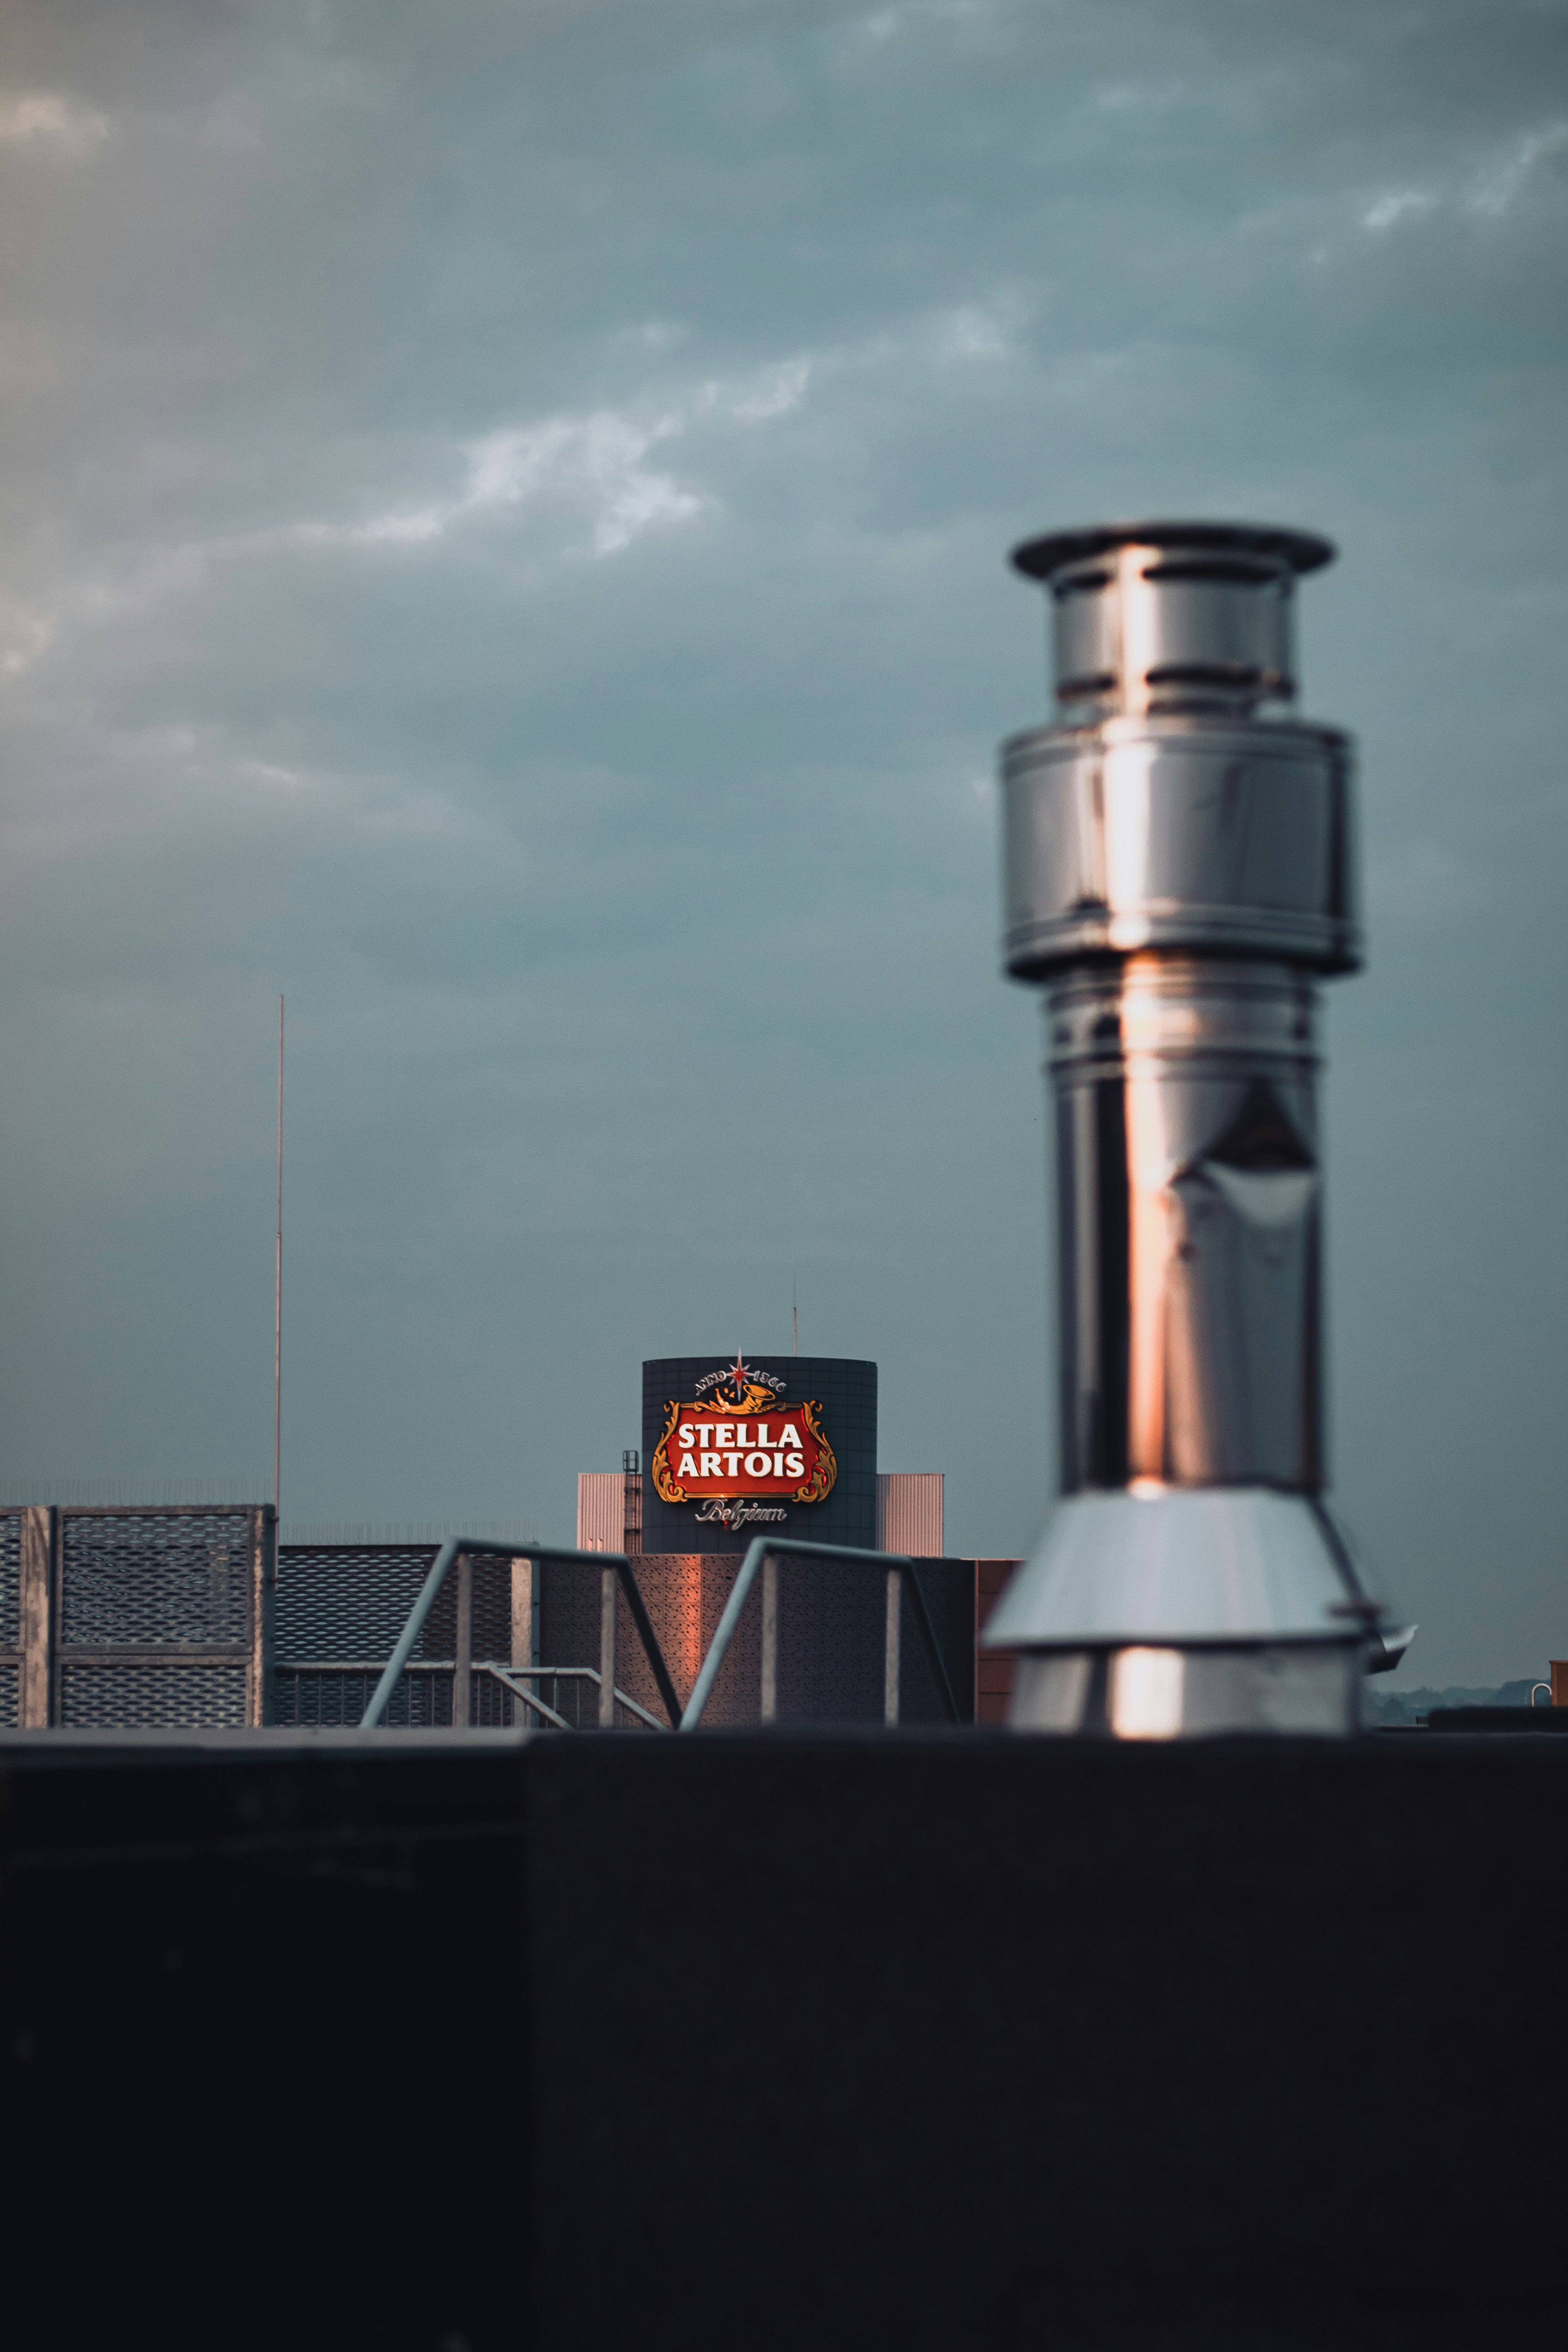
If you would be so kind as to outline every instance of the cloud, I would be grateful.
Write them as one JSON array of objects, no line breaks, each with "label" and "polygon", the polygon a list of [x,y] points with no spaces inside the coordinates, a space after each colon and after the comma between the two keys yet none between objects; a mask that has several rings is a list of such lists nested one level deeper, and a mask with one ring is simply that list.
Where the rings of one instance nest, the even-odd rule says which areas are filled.
[{"label": "cloud", "polygon": [[14,677],[23,675],[47,650],[54,637],[58,625],[55,618],[0,598],[0,675]]},{"label": "cloud", "polygon": [[1120,82],[1106,85],[1094,92],[1093,104],[1099,111],[1114,114],[1160,112],[1181,104],[1189,100],[1191,94],[1188,86],[1179,81],[1171,81],[1156,85]]},{"label": "cloud", "polygon": [[487,514],[525,509],[552,492],[588,509],[592,551],[599,557],[621,552],[647,530],[658,523],[682,520],[702,510],[702,497],[681,488],[670,474],[645,463],[650,451],[683,429],[684,418],[666,415],[645,425],[607,410],[497,429],[467,445],[467,477],[460,493],[447,502],[388,512],[355,527],[305,526],[301,535],[331,537],[366,544],[423,545]]},{"label": "cloud", "polygon": [[1016,305],[1001,305],[989,309],[980,305],[965,305],[950,313],[941,326],[941,347],[944,355],[963,359],[986,359],[1006,356],[1013,347],[1016,323]]},{"label": "cloud", "polygon": [[892,0],[892,4],[856,17],[838,29],[837,38],[841,53],[851,56],[881,50],[908,35],[927,28],[955,28],[966,31],[991,19],[997,12],[986,0]]},{"label": "cloud", "polygon": [[1557,121],[1537,129],[1521,133],[1475,177],[1466,197],[1471,210],[1491,218],[1502,218],[1512,207],[1542,163],[1568,145],[1568,121]]},{"label": "cloud", "polygon": [[1380,234],[1405,220],[1420,216],[1433,210],[1440,200],[1427,190],[1404,189],[1386,193],[1367,205],[1362,215],[1362,226],[1370,232]]},{"label": "cloud", "polygon": [[39,91],[26,93],[0,93],[0,144],[74,157],[84,155],[99,145],[109,132],[108,120],[98,111],[58,93]]},{"label": "cloud", "polygon": [[1555,121],[1532,130],[1521,131],[1498,147],[1476,171],[1433,184],[1389,189],[1363,205],[1360,216],[1362,227],[1376,236],[1441,210],[1499,221],[1510,215],[1546,159],[1568,147],[1568,121]]},{"label": "cloud", "polygon": [[817,362],[795,355],[730,379],[701,378],[662,406],[600,407],[500,426],[458,446],[461,483],[451,496],[386,507],[362,521],[319,518],[176,542],[105,551],[98,570],[79,574],[47,614],[16,600],[0,600],[0,677],[21,676],[57,643],[68,624],[121,623],[166,599],[205,593],[219,570],[262,562],[285,551],[351,547],[412,551],[433,547],[472,527],[549,507],[553,516],[544,545],[557,561],[618,556],[650,530],[721,510],[721,501],[712,489],[691,486],[648,458],[663,446],[729,425],[753,429],[775,424],[803,405]]},{"label": "cloud", "polygon": [[609,407],[500,427],[466,444],[464,485],[452,499],[390,510],[359,525],[311,523],[293,527],[295,540],[412,546],[429,543],[484,516],[525,509],[553,495],[587,512],[591,551],[599,558],[621,553],[651,528],[690,520],[716,504],[711,494],[683,485],[671,471],[647,463],[651,452],[713,420],[753,427],[773,423],[801,406],[812,377],[812,362],[797,356],[764,366],[736,381],[704,380],[651,416]]},{"label": "cloud", "polygon": [[796,357],[763,368],[744,387],[729,387],[718,383],[704,385],[697,402],[700,407],[723,413],[744,424],[768,423],[789,414],[802,404],[812,376],[812,361]]}]

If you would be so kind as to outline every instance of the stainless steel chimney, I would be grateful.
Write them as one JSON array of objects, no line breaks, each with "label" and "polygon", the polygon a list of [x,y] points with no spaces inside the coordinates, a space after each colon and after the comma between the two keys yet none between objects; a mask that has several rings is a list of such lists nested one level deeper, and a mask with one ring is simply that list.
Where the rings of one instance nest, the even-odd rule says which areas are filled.
[{"label": "stainless steel chimney", "polygon": [[1019,1570],[987,1628],[986,1645],[1020,1651],[1009,1721],[1019,1729],[1165,1737],[1247,1729],[1346,1733],[1358,1724],[1363,1671],[1394,1662],[1403,1644],[1364,1591],[1324,1503],[1321,1179],[1315,1097],[1317,981],[1358,969],[1351,740],[1338,730],[1259,709],[1293,703],[1295,583],[1333,559],[1329,542],[1303,532],[1236,525],[1158,523],[1062,532],[1020,545],[1011,560],[1052,597],[1059,723],[1016,737],[1004,748],[1007,971],[1043,986],[1058,1151],[1061,1497],[1036,1555]]}]

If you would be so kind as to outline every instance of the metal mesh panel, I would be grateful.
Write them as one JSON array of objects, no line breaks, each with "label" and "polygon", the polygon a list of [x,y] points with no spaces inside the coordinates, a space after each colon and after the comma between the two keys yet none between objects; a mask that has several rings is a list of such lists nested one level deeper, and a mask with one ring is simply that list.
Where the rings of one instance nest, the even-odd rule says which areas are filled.
[{"label": "metal mesh panel", "polygon": [[[472,1577],[471,1658],[510,1662],[510,1559],[502,1557],[478,1555],[471,1561]],[[450,1658],[456,1654],[458,1569],[455,1561],[424,1627],[419,1654]]]},{"label": "metal mesh panel", "polygon": [[[710,1553],[641,1555],[635,1570],[679,1700],[687,1702],[739,1570],[742,1555]],[[710,1727],[750,1725],[757,1722],[761,1652],[761,1585],[748,1602],[729,1649],[703,1718]],[[664,1722],[664,1707],[623,1594],[617,1598],[616,1685]],[[591,1604],[591,1624],[574,1631],[584,1654],[567,1656],[552,1651],[550,1663],[598,1664],[598,1580],[586,1576],[577,1616]]]},{"label": "metal mesh panel", "polygon": [[[437,1554],[437,1546],[289,1546],[279,1548],[275,1620],[277,1662],[389,1657]],[[510,1661],[510,1560],[503,1557],[479,1555],[473,1560],[472,1657]],[[414,1654],[416,1658],[450,1658],[456,1652],[457,1569],[455,1563],[426,1621]]]},{"label": "metal mesh panel", "polygon": [[0,1645],[16,1645],[20,1637],[20,1565],[22,1514],[18,1509],[0,1511]]},{"label": "metal mesh panel", "polygon": [[[274,1721],[280,1726],[356,1726],[376,1685],[378,1672],[366,1670],[364,1662],[389,1657],[436,1558],[437,1545],[322,1544],[280,1547],[275,1619]],[[472,1557],[471,1657],[507,1664],[511,1654],[511,1560],[501,1555]],[[386,1725],[419,1728],[452,1724],[452,1673],[409,1671],[393,1690],[384,1718]],[[454,1561],[412,1654],[416,1660],[451,1660],[456,1649],[458,1569]],[[471,1682],[470,1722],[477,1726],[510,1727],[514,1720],[514,1701],[489,1675],[476,1672]],[[308,1671],[336,1658],[354,1662],[358,1670]]]},{"label": "metal mesh panel", "polygon": [[[284,1665],[277,1671],[274,1685],[274,1721],[280,1727],[357,1727],[377,1684],[377,1673],[348,1670],[305,1672]],[[437,1673],[404,1674],[393,1690],[384,1719],[388,1726],[420,1729],[451,1726],[452,1675]]]},{"label": "metal mesh panel", "polygon": [[[357,1726],[379,1679],[374,1674],[346,1669],[306,1670],[284,1667],[277,1673],[274,1694],[275,1722],[291,1726]],[[402,1675],[391,1696],[384,1719],[387,1724],[416,1727],[439,1727],[452,1723],[452,1675],[421,1672]],[[477,1671],[471,1675],[470,1725],[477,1727],[510,1728],[527,1713],[492,1676]]]},{"label": "metal mesh panel", "polygon": [[[290,1660],[389,1657],[433,1560],[435,1546],[280,1546],[274,1622],[276,1657],[280,1667]],[[448,1654],[425,1648],[422,1643],[418,1655]]]},{"label": "metal mesh panel", "polygon": [[0,1664],[0,1727],[16,1727],[19,1725],[21,1685],[20,1670],[14,1664]]},{"label": "metal mesh panel", "polygon": [[[635,1572],[652,1617],[666,1663],[682,1706],[689,1699],[706,1650],[705,1626],[713,1611],[704,1606],[704,1588],[721,1577],[726,1598],[739,1560],[735,1556],[706,1554],[644,1555],[635,1563]],[[617,1618],[617,1685],[662,1720],[665,1712],[623,1595],[619,1600]]]},{"label": "metal mesh panel", "polygon": [[[887,1608],[886,1570],[875,1567],[783,1556],[779,1564],[778,1714],[784,1721],[879,1721],[883,1718]],[[748,1697],[758,1687],[755,1675],[747,1685]],[[758,1700],[751,1696],[752,1720],[755,1719]]]},{"label": "metal mesh panel", "polygon": [[91,1665],[61,1662],[59,1722],[67,1727],[242,1727],[246,1721],[247,1675],[241,1665]]},{"label": "metal mesh panel", "polygon": [[[600,1639],[600,1572],[583,1565],[546,1559],[542,1562],[540,1653],[542,1662],[550,1665],[598,1667]],[[625,1681],[622,1685],[640,1697],[642,1692]]]},{"label": "metal mesh panel", "polygon": [[248,1640],[253,1519],[248,1511],[67,1511],[61,1513],[61,1645],[199,1643],[240,1647]]}]

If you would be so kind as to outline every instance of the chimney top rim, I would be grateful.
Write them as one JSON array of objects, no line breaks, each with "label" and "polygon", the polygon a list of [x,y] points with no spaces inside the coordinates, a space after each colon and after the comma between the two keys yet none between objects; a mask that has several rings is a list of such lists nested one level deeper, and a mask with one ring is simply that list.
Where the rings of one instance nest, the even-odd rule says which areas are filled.
[{"label": "chimney top rim", "polygon": [[1091,526],[1058,531],[1022,541],[1012,550],[1009,560],[1016,570],[1028,577],[1047,581],[1065,567],[1130,545],[1159,549],[1184,548],[1216,553],[1244,553],[1283,560],[1298,576],[1320,569],[1333,562],[1338,551],[1332,541],[1316,534],[1279,526],[1200,521],[1164,520]]}]

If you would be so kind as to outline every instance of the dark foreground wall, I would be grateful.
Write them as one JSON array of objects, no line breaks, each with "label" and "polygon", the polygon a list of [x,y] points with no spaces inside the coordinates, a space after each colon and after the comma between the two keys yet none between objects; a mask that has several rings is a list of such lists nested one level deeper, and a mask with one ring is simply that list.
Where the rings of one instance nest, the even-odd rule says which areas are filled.
[{"label": "dark foreground wall", "polygon": [[1,2044],[6,2067],[8,2298],[16,2341],[90,2344],[645,2347],[891,2347],[929,2352],[1415,2352],[1548,2340],[1558,2322],[1565,2163],[1553,2112],[1566,2051],[1561,1874],[1568,1745],[1529,1738],[1154,1748],[1027,1742],[969,1734],[511,1740],[387,1735],[312,1747],[278,1733],[219,1755],[6,1748]]}]

